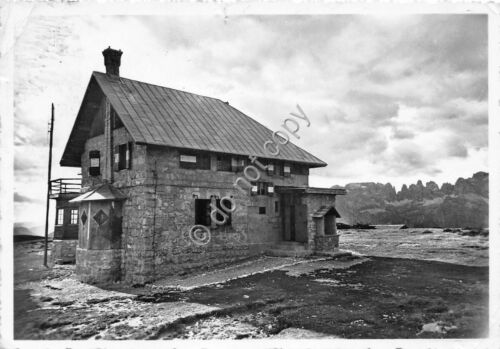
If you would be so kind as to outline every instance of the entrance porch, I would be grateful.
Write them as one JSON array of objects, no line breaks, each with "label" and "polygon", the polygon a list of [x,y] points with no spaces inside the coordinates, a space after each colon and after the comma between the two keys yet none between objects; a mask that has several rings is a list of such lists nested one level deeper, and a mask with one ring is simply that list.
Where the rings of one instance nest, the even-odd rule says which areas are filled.
[{"label": "entrance porch", "polygon": [[305,256],[313,254],[333,254],[338,252],[339,242],[336,226],[336,218],[341,218],[335,207],[336,195],[345,195],[345,189],[289,187],[276,187],[276,192],[280,197],[282,237],[283,240],[273,249],[278,255]]}]

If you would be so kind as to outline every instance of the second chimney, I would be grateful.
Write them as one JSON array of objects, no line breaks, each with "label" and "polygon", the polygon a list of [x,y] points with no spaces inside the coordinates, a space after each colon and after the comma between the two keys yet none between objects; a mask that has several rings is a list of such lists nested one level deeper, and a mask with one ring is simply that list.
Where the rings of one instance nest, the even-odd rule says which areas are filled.
[{"label": "second chimney", "polygon": [[112,49],[109,47],[103,51],[102,52],[102,53],[104,57],[104,62],[106,69],[106,74],[115,76],[119,76],[119,69],[121,62],[121,56],[123,52],[119,50]]}]

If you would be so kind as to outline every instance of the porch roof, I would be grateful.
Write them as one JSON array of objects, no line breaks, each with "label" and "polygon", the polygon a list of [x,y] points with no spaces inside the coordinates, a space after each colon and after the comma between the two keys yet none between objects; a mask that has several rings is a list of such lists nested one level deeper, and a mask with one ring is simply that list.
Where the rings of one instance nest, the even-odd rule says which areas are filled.
[{"label": "porch roof", "polygon": [[275,188],[276,192],[283,193],[296,193],[315,194],[338,195],[346,195],[346,189],[334,188],[329,188],[307,187],[302,187],[282,186],[276,186]]},{"label": "porch roof", "polygon": [[69,201],[70,202],[94,201],[113,200],[125,200],[127,197],[117,189],[113,187],[108,184],[103,184],[97,188],[89,191]]},{"label": "porch roof", "polygon": [[334,206],[321,206],[317,211],[312,214],[312,217],[317,218],[321,218],[328,214],[329,213],[333,213],[337,218],[341,218],[340,214],[338,212]]}]

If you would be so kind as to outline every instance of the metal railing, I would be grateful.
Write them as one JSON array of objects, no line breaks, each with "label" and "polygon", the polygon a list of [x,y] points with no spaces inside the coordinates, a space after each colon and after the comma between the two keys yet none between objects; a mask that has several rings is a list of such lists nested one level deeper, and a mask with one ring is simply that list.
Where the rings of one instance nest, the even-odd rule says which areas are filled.
[{"label": "metal railing", "polygon": [[75,193],[80,193],[81,187],[81,178],[61,178],[55,179],[50,181],[50,196],[56,196],[60,194]]}]

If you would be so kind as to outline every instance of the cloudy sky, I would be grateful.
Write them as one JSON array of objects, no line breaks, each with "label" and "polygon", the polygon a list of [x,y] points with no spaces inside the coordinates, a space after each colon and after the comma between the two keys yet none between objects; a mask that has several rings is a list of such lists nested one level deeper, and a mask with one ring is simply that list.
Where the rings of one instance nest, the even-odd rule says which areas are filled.
[{"label": "cloudy sky", "polygon": [[468,177],[478,170],[487,171],[487,93],[487,18],[483,15],[424,15],[372,16],[346,15],[286,16],[192,16],[132,17],[110,16],[34,17],[25,15],[17,21],[15,53],[15,221],[35,221],[43,223],[46,171],[48,152],[47,123],[50,116],[50,102],[56,105],[53,178],[77,176],[79,169],[58,167],[59,161],[92,71],[104,71],[102,50],[109,46],[124,51],[120,73],[125,77],[220,98],[276,131],[284,119],[300,105],[311,121],[311,127],[299,130],[301,138],[296,143],[328,163],[328,167],[311,171],[311,186],[328,186],[362,181],[391,182],[397,187],[417,180],[453,183],[459,176]]}]

